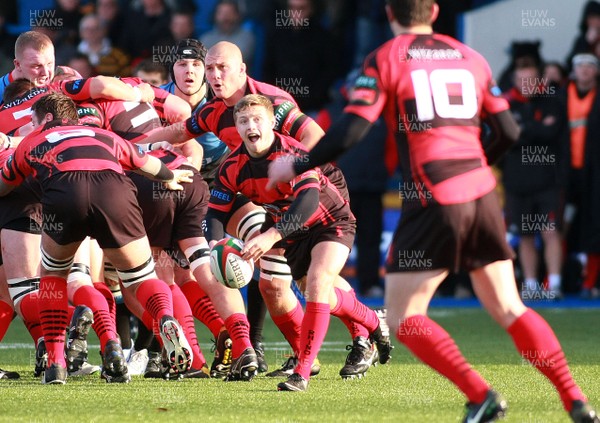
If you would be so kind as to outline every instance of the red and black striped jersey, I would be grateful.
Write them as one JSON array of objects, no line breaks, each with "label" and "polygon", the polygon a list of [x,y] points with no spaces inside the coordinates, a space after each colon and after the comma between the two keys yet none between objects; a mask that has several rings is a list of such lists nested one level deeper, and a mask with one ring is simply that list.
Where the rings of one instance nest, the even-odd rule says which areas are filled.
[{"label": "red and black striped jersey", "polygon": [[276,188],[267,190],[266,185],[268,181],[268,167],[271,162],[289,154],[299,156],[306,151],[300,143],[290,137],[275,133],[275,140],[268,153],[260,158],[252,158],[248,153],[244,144],[232,152],[220,167],[211,192],[209,207],[221,212],[229,212],[232,208],[236,193],[241,193],[255,203],[262,206],[272,217],[275,222],[279,222],[283,214],[287,211],[297,195],[304,190],[311,188],[319,189],[319,204],[317,210],[309,217],[304,226],[309,227],[319,224],[326,225],[338,219],[351,215],[347,200],[336,187],[323,173],[319,166],[295,177],[292,181],[285,183],[279,183]]},{"label": "red and black striped jersey", "polygon": [[481,127],[480,117],[486,113],[495,114],[509,109],[508,103],[500,96],[500,91],[492,79],[490,68],[485,59],[477,52],[448,36],[436,34],[403,34],[392,39],[370,54],[365,60],[363,71],[355,83],[350,102],[345,111],[362,117],[373,123],[383,111],[389,129],[393,129],[398,143],[405,184],[410,180],[414,189],[429,191],[434,199],[441,204],[452,204],[474,200],[495,188],[495,179],[487,163],[480,139]]},{"label": "red and black striped jersey", "polygon": [[108,131],[102,129],[75,125],[57,125],[58,121],[48,123],[25,137],[4,165],[1,171],[0,176],[5,183],[11,185],[18,185],[29,175],[43,182],[52,176],[60,173],[72,171],[91,171],[110,170],[123,174],[125,170],[137,169],[143,166],[148,159],[144,152],[137,146]]},{"label": "red and black striped jersey", "polygon": [[[222,99],[214,97],[198,110],[187,120],[185,127],[190,139],[207,132],[212,132],[232,150],[242,144],[242,140],[235,127],[233,112],[234,106],[228,107]],[[245,95],[250,94],[260,94],[268,98],[273,102],[275,118],[275,131],[299,140],[304,129],[312,119],[300,111],[296,102],[289,93],[275,86],[256,81],[248,77]]]},{"label": "red and black striped jersey", "polygon": [[[162,125],[161,116],[164,116],[164,107],[165,99],[169,94],[165,91],[154,87],[155,98],[152,104],[145,102],[135,102],[116,100],[100,100],[78,103],[78,113],[81,124],[95,126],[112,131],[121,137],[133,142],[148,132]],[[122,82],[132,86],[136,86],[142,83],[140,78],[121,78]]]},{"label": "red and black striped jersey", "polygon": [[71,81],[62,81],[50,84],[47,86],[33,88],[13,101],[7,103],[3,103],[0,109],[0,132],[11,135],[19,135],[18,129],[26,125],[31,122],[31,106],[42,96],[52,92],[60,92],[68,96],[76,102],[91,100],[90,87],[90,79],[83,79]]}]

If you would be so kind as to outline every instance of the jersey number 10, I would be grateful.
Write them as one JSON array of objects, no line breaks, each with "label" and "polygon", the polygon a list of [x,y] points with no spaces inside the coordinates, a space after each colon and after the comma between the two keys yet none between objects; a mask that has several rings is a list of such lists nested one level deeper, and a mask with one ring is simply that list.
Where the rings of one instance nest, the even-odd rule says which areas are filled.
[{"label": "jersey number 10", "polygon": [[[465,69],[438,69],[434,70],[428,75],[427,71],[423,69],[411,71],[411,76],[415,97],[418,121],[425,121],[434,120],[436,113],[440,118],[471,119],[476,115],[478,108],[474,75],[469,71]],[[463,102],[459,104],[451,104],[450,95],[448,88],[448,84],[460,85],[460,96]]]}]

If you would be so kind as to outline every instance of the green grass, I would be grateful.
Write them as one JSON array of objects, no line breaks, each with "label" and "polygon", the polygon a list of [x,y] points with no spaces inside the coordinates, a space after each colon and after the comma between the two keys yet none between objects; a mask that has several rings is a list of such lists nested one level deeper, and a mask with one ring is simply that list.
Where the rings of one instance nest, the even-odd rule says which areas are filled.
[{"label": "green grass", "polygon": [[[21,372],[21,379],[16,381],[0,381],[0,422],[7,422],[227,422],[412,422],[456,422],[462,419],[465,399],[453,385],[417,361],[401,346],[396,345],[391,365],[373,367],[363,380],[342,381],[338,374],[346,355],[345,346],[349,338],[346,329],[333,317],[324,348],[319,355],[322,365],[322,373],[313,378],[306,393],[276,392],[276,380],[260,376],[249,382],[226,383],[219,380],[194,380],[176,381],[146,380],[137,376],[127,385],[107,385],[96,375],[83,378],[70,378],[65,386],[45,386],[32,376],[34,352],[32,348],[15,348],[31,341],[22,324],[16,319],[0,347],[0,367]],[[569,422],[552,386],[514,351],[510,338],[479,309],[433,309],[430,314],[452,334],[471,363],[510,402],[506,422]],[[569,358],[573,374],[593,404],[600,405],[600,324],[599,309],[545,309],[541,312],[554,328]],[[269,364],[273,369],[282,362],[286,350],[281,336],[268,320],[265,339]],[[206,356],[211,360],[208,331],[199,327],[199,337]],[[99,363],[98,349],[91,349],[90,362]],[[89,343],[98,345],[97,339],[92,338]]]}]

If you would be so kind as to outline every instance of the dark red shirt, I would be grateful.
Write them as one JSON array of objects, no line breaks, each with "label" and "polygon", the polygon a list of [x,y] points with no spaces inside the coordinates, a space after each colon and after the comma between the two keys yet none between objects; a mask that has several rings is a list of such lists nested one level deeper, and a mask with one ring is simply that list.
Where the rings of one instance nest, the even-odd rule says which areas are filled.
[{"label": "dark red shirt", "polygon": [[[232,150],[236,148],[242,144],[242,140],[235,127],[233,112],[234,106],[228,107],[222,99],[214,97],[186,121],[186,131],[190,138],[196,137],[206,132],[212,132]],[[283,90],[272,85],[256,81],[248,77],[245,95],[250,94],[260,94],[267,97],[273,102],[275,118],[275,131],[299,140],[303,130],[312,119],[300,111],[296,102],[290,94]]]},{"label": "dark red shirt", "polygon": [[298,176],[288,183],[279,183],[275,189],[266,190],[266,185],[268,181],[268,167],[270,163],[280,157],[288,154],[299,155],[305,151],[304,147],[291,137],[275,133],[275,140],[268,154],[260,158],[251,158],[243,144],[237,149],[233,151],[220,167],[211,192],[209,207],[222,212],[229,212],[233,205],[236,193],[241,193],[253,202],[263,207],[275,222],[279,222],[282,216],[288,209],[298,194],[304,190],[311,188],[316,188],[320,191],[318,208],[308,219],[304,225],[310,227],[320,223],[326,225],[343,217],[347,217],[349,212],[347,200],[343,197],[335,186],[323,173],[319,167],[310,170]]},{"label": "dark red shirt", "polygon": [[480,139],[480,117],[484,113],[495,114],[510,108],[492,79],[489,66],[481,55],[467,46],[450,37],[437,34],[420,35],[406,34],[395,37],[370,54],[365,61],[363,73],[357,80],[351,94],[351,102],[344,110],[374,122],[383,111],[388,127],[393,128],[398,143],[405,183],[410,180],[414,188],[430,191],[434,200],[442,204],[452,204],[475,200],[495,188],[495,178],[487,163]]},{"label": "dark red shirt", "polygon": [[4,183],[11,185],[18,185],[29,175],[42,181],[46,180],[56,174],[72,171],[93,171],[110,170],[123,174],[125,170],[131,170],[140,168],[146,163],[147,157],[141,149],[135,145],[106,130],[82,126],[55,126],[57,121],[47,123],[43,128],[37,129],[23,139],[12,155],[3,166],[0,175]]}]

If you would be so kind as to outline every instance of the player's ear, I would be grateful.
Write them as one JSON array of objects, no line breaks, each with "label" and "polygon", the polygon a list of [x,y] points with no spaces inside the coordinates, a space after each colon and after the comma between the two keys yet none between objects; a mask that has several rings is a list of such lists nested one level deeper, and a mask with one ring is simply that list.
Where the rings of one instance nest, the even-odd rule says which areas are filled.
[{"label": "player's ear", "polygon": [[46,115],[44,117],[43,121],[45,122],[49,122],[55,119],[54,118],[54,117],[52,113],[46,113]]},{"label": "player's ear", "polygon": [[247,68],[245,63],[243,61],[240,66],[240,72],[244,74],[246,73]]},{"label": "player's ear", "polygon": [[385,6],[386,16],[389,23],[393,23],[396,20],[392,10],[389,4],[386,3]]},{"label": "player's ear", "polygon": [[439,15],[439,4],[438,6],[437,2],[434,2],[432,6],[431,18],[430,22],[432,23],[436,21]]},{"label": "player's ear", "polygon": [[13,59],[13,62],[15,69],[19,69],[20,68],[20,64],[18,60],[16,59],[17,58]]}]

